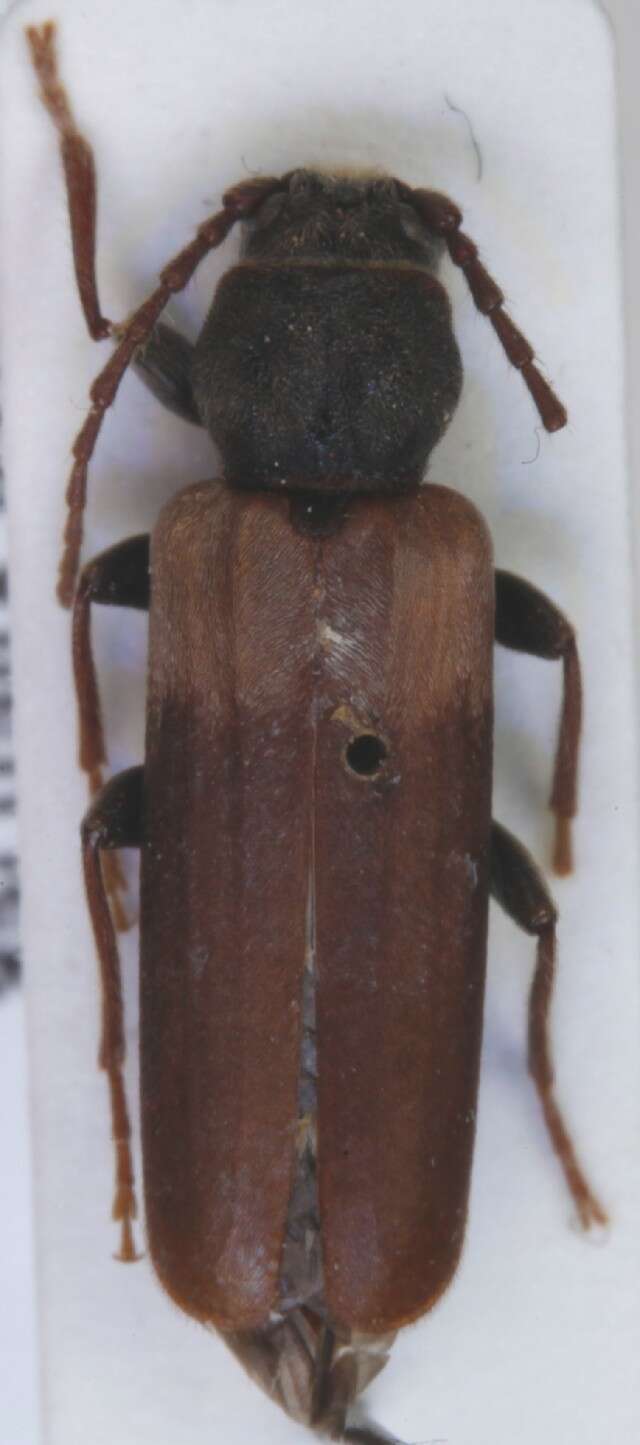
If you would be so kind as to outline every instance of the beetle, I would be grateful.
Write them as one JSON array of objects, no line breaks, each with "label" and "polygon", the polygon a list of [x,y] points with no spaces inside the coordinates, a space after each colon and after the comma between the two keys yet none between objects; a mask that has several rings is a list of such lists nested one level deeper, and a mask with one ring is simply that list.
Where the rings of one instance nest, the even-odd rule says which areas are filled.
[{"label": "beetle", "polygon": [[[431,1309],[454,1275],[463,1241],[474,1135],[490,895],[538,942],[529,1018],[529,1064],[556,1152],[584,1227],[607,1218],[579,1164],[554,1094],[547,1026],[555,966],[556,910],[545,883],[523,846],[491,816],[493,642],[563,663],[564,691],[551,801],[557,819],[555,870],[570,871],[581,713],[580,669],[574,630],[550,600],[521,578],[494,569],[489,534],[477,510],[453,490],[422,481],[428,458],[454,412],[463,376],[447,297],[436,273],[444,252],[462,269],[474,299],[525,382],[548,432],[567,419],[448,198],[387,177],[298,171],[241,182],[162,273],[156,290],[121,327],[102,316],[95,277],[95,176],[92,152],[77,127],[57,71],[53,25],[27,30],[42,97],[61,136],[78,289],[91,336],[116,340],[116,349],[91,390],[91,411],[76,441],[58,597],[73,608],[73,656],[80,722],[80,758],[94,796],[82,826],[84,874],[101,972],[103,1012],[100,1058],[110,1086],[122,1260],[134,1260],[135,1195],[123,1074],[123,1015],[116,931],[120,881],[113,853],[125,845],[141,850],[141,1103],[147,1236],[153,1264],[167,1292],[187,1314],[217,1327],[247,1369],[292,1417],[335,1439],[379,1445],[379,1429],[350,1423],[352,1404],[385,1363],[395,1331]],[[163,405],[209,430],[223,457],[223,480],[190,485],[165,507],[152,534],[115,545],[78,571],[87,470],[105,412],[131,362]],[[94,604],[150,609],[146,761],[104,783],[105,750],[90,629]],[[195,348],[160,319],[167,302],[238,221],[246,228],[242,258],[222,279]],[[386,1138],[393,1137],[393,1168],[383,1168]]]}]

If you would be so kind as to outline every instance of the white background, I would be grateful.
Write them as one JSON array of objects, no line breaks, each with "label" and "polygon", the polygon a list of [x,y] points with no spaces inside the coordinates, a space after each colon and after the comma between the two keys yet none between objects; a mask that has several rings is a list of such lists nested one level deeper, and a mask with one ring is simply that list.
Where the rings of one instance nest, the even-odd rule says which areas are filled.
[{"label": "white background", "polygon": [[[407,1441],[442,1439],[457,1445],[599,1445],[605,1439],[633,1440],[640,1424],[635,1365],[638,1339],[637,1014],[637,830],[628,489],[625,465],[613,55],[607,25],[591,0],[486,0],[368,5],[355,0],[303,7],[286,0],[119,5],[57,3],[63,68],[78,116],[96,148],[100,188],[100,287],[106,313],[121,317],[147,292],[158,269],[245,170],[281,171],[299,163],[365,162],[450,192],[571,414],[567,432],[538,440],[533,405],[452,267],[446,271],[466,368],[464,401],[429,473],[473,497],[493,527],[497,561],[545,588],[578,624],[585,665],[587,711],[577,875],[555,889],[561,909],[561,975],[553,1021],[560,1092],[585,1160],[612,1212],[608,1237],[588,1242],[571,1226],[571,1211],[524,1072],[524,1014],[533,947],[500,918],[493,919],[483,1084],[468,1244],[457,1282],[433,1315],[405,1334],[367,1400],[372,1415]],[[26,951],[28,964],[45,1417],[50,1445],[286,1441],[306,1438],[248,1385],[219,1342],[179,1315],[161,1294],[146,1262],[129,1271],[113,1264],[106,1086],[96,1073],[96,976],[79,881],[76,826],[85,800],[73,763],[74,717],[68,669],[68,621],[51,602],[69,447],[84,414],[86,389],[106,350],[86,341],[71,275],[64,194],[51,126],[35,99],[20,27],[53,11],[31,4],[18,7],[4,37],[3,84],[3,284],[6,456],[11,496]],[[94,462],[86,553],[151,524],[162,500],[178,486],[214,470],[207,439],[164,414],[131,377],[106,427]],[[497,664],[496,813],[545,860],[550,830],[544,807],[559,694],[557,668],[501,653]],[[115,613],[98,628],[116,765],[139,760],[143,620]],[[233,241],[172,309],[192,334]],[[481,180],[466,124],[446,98],[469,115],[483,160]],[[18,1423],[6,1441],[28,1439]],[[135,947],[129,943],[132,1002]]]}]

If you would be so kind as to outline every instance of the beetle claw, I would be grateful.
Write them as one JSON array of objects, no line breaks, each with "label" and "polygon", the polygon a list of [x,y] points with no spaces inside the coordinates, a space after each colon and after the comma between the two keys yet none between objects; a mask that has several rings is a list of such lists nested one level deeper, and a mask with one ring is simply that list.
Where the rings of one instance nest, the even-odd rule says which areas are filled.
[{"label": "beetle claw", "polygon": [[607,1213],[590,1187],[578,1161],[572,1141],[566,1127],[553,1093],[552,1077],[539,1091],[545,1120],[554,1147],[563,1170],[568,1187],[576,1207],[581,1226],[586,1231],[594,1225],[606,1226],[609,1222]]}]

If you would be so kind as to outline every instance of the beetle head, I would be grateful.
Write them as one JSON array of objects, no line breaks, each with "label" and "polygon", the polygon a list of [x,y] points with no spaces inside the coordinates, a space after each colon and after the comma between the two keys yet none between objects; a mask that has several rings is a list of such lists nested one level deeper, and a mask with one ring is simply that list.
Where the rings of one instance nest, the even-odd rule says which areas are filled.
[{"label": "beetle head", "polygon": [[343,259],[353,261],[405,261],[431,268],[436,264],[443,248],[443,242],[429,230],[411,202],[411,188],[390,177],[323,174],[308,170],[297,170],[283,177],[279,189],[270,191],[248,215],[244,252],[247,257],[291,261],[302,260]]}]

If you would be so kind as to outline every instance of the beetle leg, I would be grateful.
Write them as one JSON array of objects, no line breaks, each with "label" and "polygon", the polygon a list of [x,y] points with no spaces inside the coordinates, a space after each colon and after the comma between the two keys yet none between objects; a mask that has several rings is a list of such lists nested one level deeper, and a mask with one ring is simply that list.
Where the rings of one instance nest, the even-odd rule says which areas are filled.
[{"label": "beetle leg", "polygon": [[65,90],[58,75],[56,49],[56,26],[52,21],[39,26],[27,27],[26,33],[31,52],[32,62],[38,78],[41,98],[58,131],[68,197],[75,273],[82,306],[89,332],[94,341],[110,336],[111,323],[101,314],[95,272],[96,191],[95,163],[92,148],[78,129]]},{"label": "beetle leg", "polygon": [[[58,131],[67,191],[75,274],[86,323],[92,339],[101,340],[113,334],[113,324],[101,314],[95,270],[96,215],[97,211],[95,158],[91,146],[79,130],[58,71],[56,47],[56,27],[51,21],[39,27],[28,27],[26,32],[33,63],[39,82],[41,98]],[[193,346],[168,325],[158,323],[140,348],[134,360],[135,369],[152,392],[169,410],[190,421],[201,424],[192,396],[189,373]]]},{"label": "beetle leg", "polygon": [[[82,571],[74,605],[72,631],[73,662],[79,718],[79,764],[87,774],[91,794],[95,795],[103,786],[103,766],[107,761],[95,667],[91,643],[91,607],[93,603],[147,609],[149,601],[149,539],[146,534],[128,539],[112,547],[92,560]],[[111,855],[104,859],[103,868],[105,886],[112,903],[115,923],[119,931],[128,928],[128,919],[118,896],[126,885],[116,855]]]},{"label": "beetle leg", "polygon": [[199,426],[203,425],[194,401],[191,379],[191,368],[194,351],[194,345],[171,326],[159,320],[136,353],[133,362],[134,369],[147,388],[164,407],[181,418]]},{"label": "beetle leg", "polygon": [[577,811],[577,779],[582,713],[582,693],[580,663],[574,629],[559,609],[541,592],[523,579],[504,571],[496,571],[496,641],[504,646],[549,660],[562,660],[564,676],[563,698],[550,802],[550,806],[556,816],[556,829],[552,867],[558,874],[565,875],[573,870],[571,820]]},{"label": "beetle leg", "polygon": [[[64,88],[59,80],[55,43],[55,26],[50,22],[40,27],[28,27],[27,35],[43,101],[58,130],[67,191],[75,272],[81,302],[88,330],[93,340],[105,339],[112,334],[112,323],[101,314],[95,270],[96,214],[97,210],[95,161],[91,146],[78,128]],[[189,374],[193,346],[166,324],[158,323],[135,357],[135,369],[155,396],[172,411],[190,421],[201,424],[192,396]]]},{"label": "beetle leg", "polygon": [[102,987],[102,1025],[98,1065],[107,1072],[111,1099],[112,1131],[116,1155],[116,1178],[112,1217],[121,1222],[121,1242],[118,1258],[129,1263],[137,1258],[132,1222],[137,1213],[130,1142],[131,1133],[125,1087],[122,1070],[125,1050],[121,971],[115,932],[103,871],[103,851],[119,847],[140,847],[142,841],[143,769],[139,765],[113,777],[93,801],[82,823],[82,849],[86,891],[99,961]]},{"label": "beetle leg", "polygon": [[499,824],[493,822],[491,838],[491,895],[524,931],[537,938],[537,958],[529,1005],[528,1050],[529,1069],[539,1096],[547,1128],[584,1228],[588,1228],[592,1223],[606,1224],[607,1215],[588,1183],[577,1159],[574,1146],[555,1098],[554,1075],[549,1042],[549,1016],[555,973],[557,911],[545,883],[532,858],[518,840]]},{"label": "beetle leg", "polygon": [[199,225],[195,237],[163,268],[157,287],[123,324],[115,324],[101,314],[95,276],[96,186],[93,152],[77,126],[58,70],[55,23],[27,27],[26,34],[42,100],[58,131],[67,191],[76,278],[87,325],[94,340],[112,336],[118,346],[90,389],[91,408],[72,448],[74,461],[67,489],[68,510],[57,595],[63,606],[72,605],[82,536],[88,466],[106,412],[114,400],[123,375],[174,293],[183,289],[202,260],[213,249],[221,244],[236,221],[255,210],[264,196],[282,184],[273,178],[262,177],[227,192],[222,210]]},{"label": "beetle leg", "polygon": [[105,747],[95,669],[91,643],[91,604],[96,603],[147,610],[149,603],[149,536],[145,534],[120,542],[97,556],[85,566],[81,575],[74,605],[72,628],[72,654],[79,713],[79,765],[88,775],[91,792],[95,794],[103,785],[102,766],[106,761]]}]

